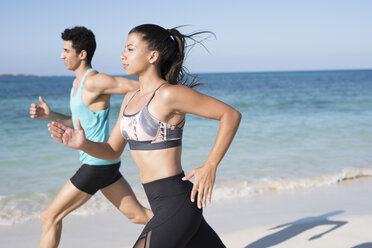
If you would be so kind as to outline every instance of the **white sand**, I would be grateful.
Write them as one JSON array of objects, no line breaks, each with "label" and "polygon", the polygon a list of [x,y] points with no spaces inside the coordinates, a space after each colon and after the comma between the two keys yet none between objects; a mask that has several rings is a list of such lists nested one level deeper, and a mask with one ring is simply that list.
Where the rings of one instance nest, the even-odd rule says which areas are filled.
[{"label": "white sand", "polygon": [[[228,248],[255,248],[274,247],[299,248],[313,247],[322,248],[334,247],[341,248],[372,248],[372,179],[366,178],[344,182],[336,185],[312,189],[297,190],[275,193],[269,193],[221,202],[214,203],[205,210],[204,214],[207,221],[221,237]],[[132,246],[142,229],[141,225],[132,224],[116,210],[92,216],[69,216],[65,219],[62,240],[60,244],[60,248],[83,247],[125,248]],[[14,248],[37,247],[41,226],[40,222],[36,220],[12,226],[0,226],[0,247],[10,247]]]},{"label": "white sand", "polygon": [[346,182],[336,185],[314,189],[294,191],[277,194],[273,194],[256,197],[249,199],[243,205],[249,213],[243,216],[247,222],[246,226],[233,231],[222,232],[221,237],[228,247],[235,248],[260,248],[269,247],[304,248],[308,247],[325,248],[372,248],[372,179],[360,179],[356,181]]}]

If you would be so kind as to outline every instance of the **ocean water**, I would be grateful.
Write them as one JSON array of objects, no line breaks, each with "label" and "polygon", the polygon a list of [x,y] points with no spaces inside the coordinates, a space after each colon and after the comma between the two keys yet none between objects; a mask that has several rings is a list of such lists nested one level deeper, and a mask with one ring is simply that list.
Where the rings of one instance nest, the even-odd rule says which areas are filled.
[{"label": "ocean water", "polygon": [[[271,191],[294,190],[315,187],[325,187],[331,184],[341,183],[345,180],[372,176],[372,70],[357,70],[355,71],[329,71],[201,74],[200,79],[206,84],[195,89],[217,98],[238,109],[243,115],[240,127],[230,149],[219,166],[212,201],[219,201],[236,197],[246,197]],[[32,102],[37,102],[40,94],[54,111],[69,114],[69,93],[73,77],[36,77],[34,78],[0,78],[0,85],[0,225],[11,225],[37,218],[61,187],[74,173],[79,167],[78,152],[65,147],[53,140],[47,130],[47,121],[29,119],[29,107]],[[182,161],[186,174],[193,168],[201,166],[213,144],[218,127],[218,122],[188,115],[184,135]],[[130,183],[141,202],[145,204],[146,200],[139,178],[137,169],[127,149],[122,156],[121,172]],[[77,215],[92,214],[102,211],[116,211],[99,192],[83,207],[73,213]],[[116,120],[123,96],[113,96],[111,102],[110,124],[112,128]]]}]

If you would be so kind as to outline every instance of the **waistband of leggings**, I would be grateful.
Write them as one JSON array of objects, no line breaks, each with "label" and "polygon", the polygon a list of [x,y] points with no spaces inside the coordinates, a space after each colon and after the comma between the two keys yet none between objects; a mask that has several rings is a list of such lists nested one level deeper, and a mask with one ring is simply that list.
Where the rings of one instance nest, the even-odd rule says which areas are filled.
[{"label": "waistband of leggings", "polygon": [[181,179],[185,176],[184,172],[182,172],[178,174],[177,175],[160,179],[143,184],[144,189],[149,200],[156,197],[167,196],[179,194],[189,191],[192,187],[192,183],[189,181],[184,181]]}]

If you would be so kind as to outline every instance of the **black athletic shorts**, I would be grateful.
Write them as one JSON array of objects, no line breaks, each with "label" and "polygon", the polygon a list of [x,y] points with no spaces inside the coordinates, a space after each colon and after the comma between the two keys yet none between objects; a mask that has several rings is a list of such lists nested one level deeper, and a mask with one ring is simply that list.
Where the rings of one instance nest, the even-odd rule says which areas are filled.
[{"label": "black athletic shorts", "polygon": [[74,176],[72,176],[70,180],[74,186],[80,190],[89,194],[94,195],[97,191],[110,185],[120,179],[122,176],[119,170],[121,162],[117,163],[108,165],[93,165],[83,164],[77,171]]}]

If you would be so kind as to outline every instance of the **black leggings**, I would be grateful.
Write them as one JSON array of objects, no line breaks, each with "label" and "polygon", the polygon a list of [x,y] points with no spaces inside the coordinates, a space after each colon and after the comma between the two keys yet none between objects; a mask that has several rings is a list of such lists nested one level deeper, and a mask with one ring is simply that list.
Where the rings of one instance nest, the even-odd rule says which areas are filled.
[{"label": "black leggings", "polygon": [[154,213],[154,217],[148,222],[133,248],[219,248],[225,246],[216,233],[206,222],[202,215],[202,210],[197,208],[197,203],[190,200],[190,196],[193,185],[190,181],[182,181],[183,173],[178,175],[143,184],[144,188],[152,209]]}]

